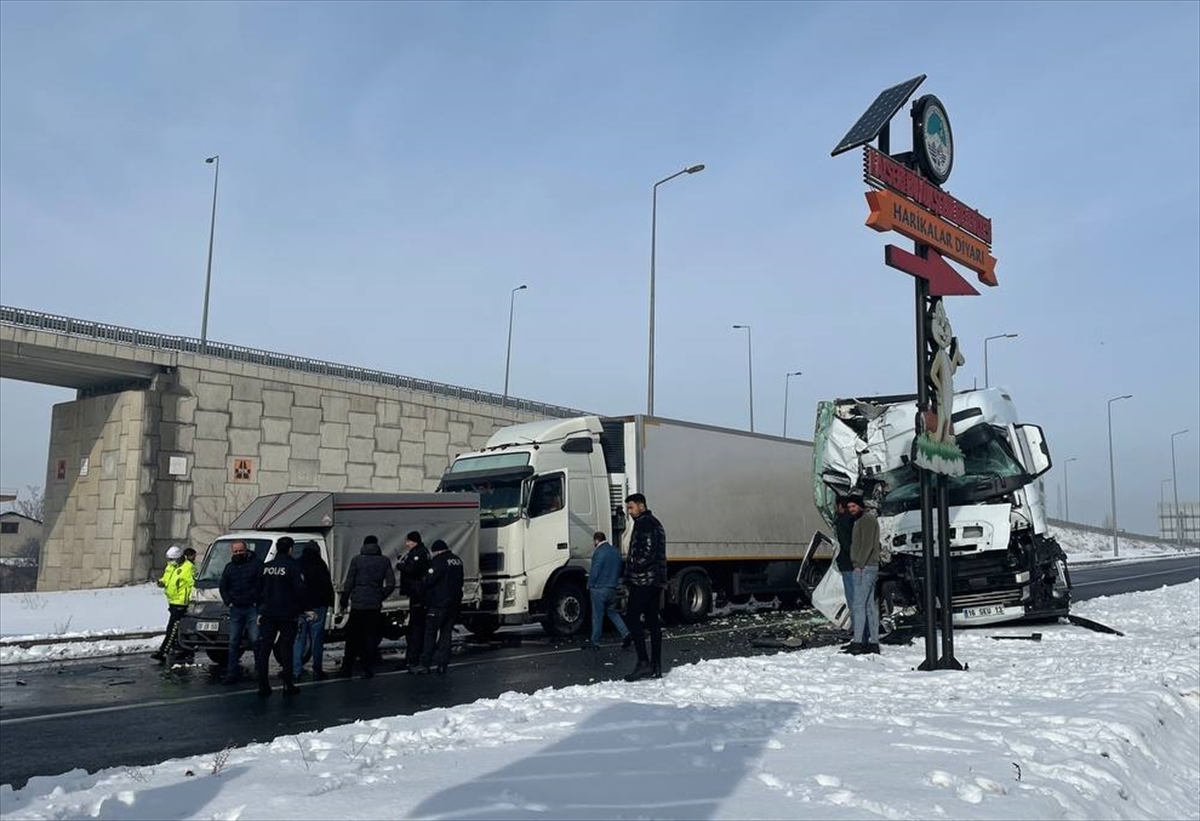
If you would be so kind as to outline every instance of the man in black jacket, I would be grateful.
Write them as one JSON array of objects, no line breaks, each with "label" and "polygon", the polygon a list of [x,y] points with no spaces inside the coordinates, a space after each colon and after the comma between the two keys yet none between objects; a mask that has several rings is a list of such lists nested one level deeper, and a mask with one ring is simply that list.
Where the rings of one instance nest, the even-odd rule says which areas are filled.
[{"label": "man in black jacket", "polygon": [[247,634],[253,659],[257,660],[259,633],[256,608],[259,594],[259,581],[262,565],[258,557],[251,554],[245,541],[236,540],[230,543],[230,560],[223,569],[219,585],[219,590],[222,601],[229,610],[229,633],[227,671],[222,681],[226,684],[236,684],[240,678],[243,634]]},{"label": "man in black jacket", "polygon": [[297,621],[297,632],[293,652],[293,669],[295,678],[299,678],[303,670],[303,652],[306,641],[311,644],[313,678],[320,681],[326,678],[323,666],[323,646],[328,612],[334,603],[334,591],[329,568],[320,554],[320,546],[315,542],[308,542],[298,561],[305,585],[301,606],[303,611]]},{"label": "man in black jacket", "polygon": [[300,566],[290,555],[294,542],[291,537],[283,536],[276,542],[274,558],[263,565],[261,571],[258,603],[258,622],[261,633],[256,666],[259,696],[269,696],[272,691],[268,679],[269,661],[277,640],[279,644],[285,695],[300,692],[293,680],[293,650],[304,587]]},{"label": "man in black jacket", "polygon": [[378,646],[382,636],[382,603],[395,589],[395,577],[391,561],[384,557],[376,536],[368,535],[364,539],[360,554],[351,560],[341,592],[341,609],[350,611],[347,624],[344,656],[338,673],[339,677],[350,677],[355,657],[361,660],[365,678],[373,677],[377,660]]},{"label": "man in black jacket", "polygon": [[441,675],[446,672],[450,655],[452,634],[463,596],[464,570],[462,560],[452,552],[445,541],[438,539],[433,542],[430,570],[423,585],[427,609],[424,646],[420,664],[411,671],[420,674],[429,672],[431,668]]},{"label": "man in black jacket", "polygon": [[[650,677],[661,678],[661,656],[662,634],[659,616],[660,600],[667,581],[666,543],[664,527],[648,508],[644,494],[634,493],[626,497],[626,511],[633,520],[633,524],[625,570],[625,580],[630,590],[625,619],[631,632],[638,660],[634,670],[624,679],[631,682]],[[647,629],[650,634],[650,654],[648,658],[643,636]]]},{"label": "man in black jacket", "polygon": [[406,641],[405,664],[410,669],[418,665],[422,654],[426,621],[426,608],[423,584],[430,568],[431,560],[430,551],[423,543],[421,535],[418,531],[412,531],[406,536],[405,543],[407,551],[397,564],[396,568],[400,573],[400,589],[409,599],[409,611],[406,629]]}]

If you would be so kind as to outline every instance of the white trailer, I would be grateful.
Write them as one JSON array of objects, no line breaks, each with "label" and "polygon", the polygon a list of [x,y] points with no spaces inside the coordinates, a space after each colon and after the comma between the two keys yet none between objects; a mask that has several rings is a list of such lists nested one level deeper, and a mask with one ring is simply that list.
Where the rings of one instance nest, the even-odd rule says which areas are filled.
[{"label": "white trailer", "polygon": [[552,635],[569,636],[581,631],[590,615],[585,590],[594,531],[604,531],[619,546],[627,527],[623,504],[628,493],[641,492],[666,529],[669,577],[667,611],[684,622],[706,618],[715,601],[741,601],[756,597],[793,604],[803,595],[796,574],[813,531],[825,526],[813,503],[812,445],[808,442],[641,415],[609,418],[587,416],[514,425],[496,432],[481,451],[461,454],[452,462],[439,487],[443,491],[470,491],[480,494],[483,605],[463,622],[474,632],[487,634],[502,625],[540,621]]}]

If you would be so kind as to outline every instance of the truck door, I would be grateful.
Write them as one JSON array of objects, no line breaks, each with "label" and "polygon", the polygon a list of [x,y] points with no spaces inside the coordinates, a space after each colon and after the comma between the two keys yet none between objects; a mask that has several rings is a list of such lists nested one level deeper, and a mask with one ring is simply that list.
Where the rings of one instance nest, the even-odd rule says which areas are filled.
[{"label": "truck door", "polygon": [[539,599],[545,582],[554,568],[565,564],[570,555],[569,522],[566,500],[566,475],[560,472],[536,476],[529,485],[526,510],[526,569],[528,576],[530,599]]}]

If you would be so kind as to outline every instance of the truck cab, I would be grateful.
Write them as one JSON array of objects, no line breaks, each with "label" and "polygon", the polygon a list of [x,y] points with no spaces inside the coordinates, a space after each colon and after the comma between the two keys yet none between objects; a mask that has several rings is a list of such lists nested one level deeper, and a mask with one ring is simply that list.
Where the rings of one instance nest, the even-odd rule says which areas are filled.
[{"label": "truck cab", "polygon": [[481,450],[459,455],[450,465],[438,488],[440,492],[467,491],[480,494],[480,561],[483,601],[478,612],[464,614],[464,624],[475,634],[489,635],[502,625],[540,621],[551,636],[573,636],[588,618],[586,575],[590,567],[593,533],[600,529],[616,539],[613,529],[624,521],[622,509],[624,483],[610,486],[610,475],[604,453],[605,425],[597,416],[555,419],[511,426],[496,432]]}]

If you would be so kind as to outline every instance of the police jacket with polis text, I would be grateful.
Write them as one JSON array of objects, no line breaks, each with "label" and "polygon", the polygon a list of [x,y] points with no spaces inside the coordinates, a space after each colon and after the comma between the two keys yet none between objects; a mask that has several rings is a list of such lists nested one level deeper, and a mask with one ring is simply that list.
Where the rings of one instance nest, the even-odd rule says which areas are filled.
[{"label": "police jacket with polis text", "polygon": [[429,572],[423,585],[426,605],[431,608],[445,608],[460,605],[463,597],[464,574],[463,561],[450,550],[436,552],[432,555]]},{"label": "police jacket with polis text", "polygon": [[297,562],[289,556],[276,555],[273,560],[263,565],[260,572],[258,610],[259,614],[265,618],[294,618],[301,612],[304,592],[302,573]]}]

